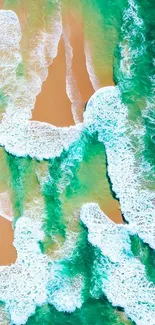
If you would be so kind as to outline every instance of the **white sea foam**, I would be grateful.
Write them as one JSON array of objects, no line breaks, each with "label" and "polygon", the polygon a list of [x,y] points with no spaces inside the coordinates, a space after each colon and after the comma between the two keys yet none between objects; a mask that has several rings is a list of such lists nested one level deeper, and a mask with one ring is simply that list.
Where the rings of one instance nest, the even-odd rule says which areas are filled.
[{"label": "white sea foam", "polygon": [[[100,274],[102,278],[102,289],[104,293],[114,306],[119,306],[124,308],[126,314],[138,325],[145,325],[147,324],[154,325],[155,313],[155,285],[147,280],[145,272],[145,268],[136,257],[134,257],[131,251],[129,234],[131,230],[128,225],[117,225],[107,218],[104,213],[100,210],[98,205],[96,204],[87,203],[82,207],[80,217],[85,226],[88,228],[88,239],[92,245],[99,248],[103,254],[100,259],[99,263],[95,264],[94,275],[98,267],[100,267]],[[92,289],[92,296],[93,294],[93,287]]]},{"label": "white sea foam", "polygon": [[3,325],[10,325],[10,322],[9,317],[6,313],[5,308],[2,304],[0,307],[0,324]]},{"label": "white sea foam", "polygon": [[[5,52],[6,51],[11,55],[11,54],[12,48],[13,50],[18,52],[19,50],[19,43],[21,39],[21,33],[19,21],[16,14],[12,11],[8,10],[0,10],[0,36],[1,34],[0,43],[0,50]],[[8,61],[4,62],[3,61],[3,54],[1,58],[3,63],[7,68],[7,65],[9,61],[9,57],[8,56]]]},{"label": "white sea foam", "polygon": [[2,126],[0,131],[1,135],[0,142],[5,148],[8,152],[16,155],[17,156],[24,156],[28,155],[35,158],[40,159],[47,159],[55,157],[60,155],[63,149],[68,149],[71,144],[80,137],[81,132],[84,126],[81,124],[76,125],[75,127],[57,128],[52,125],[42,122],[32,121],[22,124],[11,124],[11,120],[9,124]]},{"label": "white sea foam", "polygon": [[132,78],[131,68],[130,70],[131,66],[131,56],[129,47],[126,45],[120,45],[121,49],[121,53],[120,68],[123,74],[127,74],[125,75],[130,78],[131,76]]},{"label": "white sea foam", "polygon": [[[43,240],[44,234],[41,229],[42,222],[23,216],[16,223],[14,244],[17,250],[18,256],[16,263],[8,267],[0,267],[0,298],[6,305],[6,311],[10,313],[11,323],[16,325],[25,324],[29,316],[35,312],[35,308],[47,302],[54,305],[57,310],[66,312],[72,312],[81,307],[83,302],[82,293],[84,282],[83,276],[79,274],[74,277],[64,276],[62,258],[70,258],[70,250],[66,255],[65,244],[63,248],[65,255],[61,257],[62,259],[55,261],[42,254],[38,244],[38,240]],[[102,256],[99,263],[95,264],[94,273],[101,265],[102,289],[113,305],[123,307],[127,315],[131,317],[138,325],[144,325],[148,320],[148,324],[152,325],[154,309],[153,310],[154,289],[153,285],[146,280],[144,267],[141,264],[132,254],[130,248],[130,240],[129,235],[132,231],[129,225],[117,225],[110,221],[99,208],[97,204],[86,204],[82,207],[80,216],[82,221],[88,229],[88,239],[93,245],[101,250]],[[94,294],[93,287],[91,291],[92,297]],[[106,279],[102,274],[106,272]],[[142,315],[140,321],[138,315]],[[66,245],[68,246],[67,240]]]},{"label": "white sea foam", "polygon": [[46,285],[48,277],[47,270],[47,257],[41,253],[37,241],[43,239],[43,233],[40,228],[40,224],[36,222],[35,223],[30,219],[22,217],[16,222],[15,237],[14,244],[17,250],[18,256],[16,262],[9,267],[0,267],[0,300],[5,302],[5,309],[9,312],[11,319],[11,323],[18,325],[25,324],[29,316],[34,312],[37,305],[42,305],[46,300]]},{"label": "white sea foam", "polygon": [[10,198],[10,196],[8,192],[2,192],[4,193],[0,193],[0,216],[1,216],[10,221],[14,220],[13,219],[13,212],[11,203]]},{"label": "white sea foam", "polygon": [[[123,225],[124,224],[117,225],[108,218],[99,208],[97,204],[93,203],[87,203],[82,207],[80,217],[82,221],[88,228],[88,239],[93,246],[99,247],[103,254],[108,256],[112,262],[119,262],[121,258],[122,252],[127,253],[125,254],[130,254],[130,239],[128,233],[130,229],[129,226]],[[113,241],[113,237],[115,237],[116,242]]]},{"label": "white sea foam", "polygon": [[95,73],[93,65],[91,52],[90,47],[88,41],[85,41],[84,47],[86,62],[86,66],[89,77],[93,87],[95,91],[99,89],[100,88],[100,84],[98,79]]},{"label": "white sea foam", "polygon": [[121,210],[126,220],[135,227],[138,234],[141,238],[153,248],[155,248],[155,208],[154,204],[155,200],[155,193],[150,190],[143,184],[143,180],[141,177],[142,165],[141,167],[135,157],[135,152],[130,138],[131,134],[130,130],[128,127],[128,111],[126,106],[122,104],[118,87],[111,86],[113,87],[107,87],[99,90],[92,96],[87,105],[87,109],[84,115],[84,125],[89,128],[90,132],[98,131],[99,141],[103,142],[105,146],[108,162],[108,171],[112,184],[113,189],[120,202]]},{"label": "white sea foam", "polygon": [[62,33],[62,26],[61,7],[58,3],[57,8],[52,16],[51,16],[48,28],[48,31],[44,30],[40,31],[39,38],[39,40],[37,35],[38,43],[38,45],[30,52],[29,65],[29,73],[30,77],[32,80],[32,87],[34,86],[34,82],[33,78],[39,77],[40,79],[40,87],[42,84],[42,82],[46,80],[48,73],[48,67],[51,63],[52,65],[53,59],[57,56],[58,50],[58,46]]},{"label": "white sea foam", "polygon": [[69,40],[70,34],[70,29],[68,25],[67,27],[69,28],[64,29],[63,32],[63,38],[65,43],[65,47],[66,65],[66,91],[69,98],[72,104],[72,112],[75,123],[79,123],[80,121],[80,114],[82,103],[82,101],[80,93],[77,86],[76,81],[73,74],[72,69],[73,50],[70,44]]},{"label": "white sea foam", "polygon": [[[143,56],[146,52],[145,31],[145,27],[144,22],[139,13],[139,8],[137,4],[134,0],[128,0],[128,4],[124,8],[122,16],[122,24],[121,29],[122,39],[119,44],[121,57],[120,59],[119,74],[119,85],[120,89],[126,88],[130,89],[132,86],[132,80],[134,76],[134,70],[133,68],[135,64],[135,60]],[[140,44],[137,44],[137,38],[141,40]]]},{"label": "white sea foam", "polygon": [[5,311],[9,313],[11,321],[11,324],[21,325],[26,323],[28,318],[35,312],[36,306],[42,306],[43,304],[48,302],[54,305],[57,309],[62,311],[73,312],[76,308],[80,308],[83,302],[81,292],[83,285],[83,278],[80,274],[72,278],[68,276],[65,277],[62,271],[62,265],[60,261],[55,262],[42,253],[39,246],[38,241],[43,240],[44,234],[41,229],[42,225],[42,222],[23,216],[16,222],[14,246],[16,247],[18,256],[16,262],[10,266],[0,266],[0,300],[5,303]]},{"label": "white sea foam", "polygon": [[[17,16],[11,11],[0,11],[1,18],[0,21],[0,35],[6,36],[2,38],[2,50],[6,49],[0,63],[0,88],[9,100],[0,128],[0,143],[7,151],[19,156],[29,155],[40,159],[44,158],[48,159],[60,155],[63,149],[68,149],[69,145],[79,137],[82,129],[82,125],[68,128],[57,128],[46,123],[37,122],[28,120],[31,116],[31,111],[34,106],[36,95],[40,92],[42,83],[45,79],[47,75],[47,63],[44,56],[43,57],[46,45],[51,61],[56,56],[58,43],[60,39],[62,30],[61,15],[58,11],[58,21],[52,22],[53,39],[51,34],[42,33],[41,38],[41,43],[30,53],[31,61],[31,69],[37,61],[37,74],[33,69],[29,71],[29,79],[25,80],[24,77],[17,78],[16,73],[16,69],[22,61],[19,44],[21,37],[20,25]],[[0,300],[4,301],[11,318],[11,322],[15,324],[25,324],[29,316],[34,313],[37,305],[41,305],[47,301],[47,296],[57,308],[64,310],[71,311],[80,306],[80,295],[82,283],[79,276],[75,281],[70,282],[68,277],[66,285],[58,291],[53,282],[53,288],[49,295],[47,287],[48,282],[54,271],[54,264],[49,268],[50,259],[41,253],[38,243],[39,240],[42,240],[44,235],[41,228],[44,217],[44,204],[39,199],[34,206],[28,205],[25,206],[25,216],[21,217],[16,223],[14,244],[17,250],[17,260],[15,264],[10,267],[0,267]],[[70,289],[70,298],[64,299]],[[8,42],[14,34],[14,42]],[[58,295],[62,297],[59,304],[57,300]],[[4,23],[7,18],[7,24]]]},{"label": "white sea foam", "polygon": [[30,54],[30,60],[28,73],[29,77],[28,79],[17,77],[16,72],[18,64],[22,62],[22,58],[20,52],[19,42],[21,38],[21,33],[19,21],[15,13],[11,11],[0,11],[1,18],[0,21],[0,38],[2,34],[0,47],[5,50],[4,54],[1,58],[0,67],[0,88],[4,94],[8,99],[8,103],[0,128],[0,145],[5,147],[7,151],[18,156],[22,156],[29,155],[38,159],[47,158],[47,159],[61,154],[63,149],[67,149],[72,142],[80,135],[81,125],[68,128],[58,128],[46,123],[32,121],[28,121],[31,116],[31,111],[34,107],[36,95],[40,92],[42,83],[47,78],[47,68],[50,61],[46,62],[45,55],[47,52],[51,62],[57,54],[57,50],[62,31],[61,9],[58,5],[57,11],[51,21],[51,34],[41,32],[39,44]]},{"label": "white sea foam", "polygon": [[38,192],[35,198],[35,196],[34,196],[32,201],[27,203],[25,203],[24,208],[24,216],[33,220],[39,221],[42,222],[45,220],[45,208],[44,199],[43,197],[38,195]]},{"label": "white sea foam", "polygon": [[[133,76],[133,65],[135,61],[135,59],[141,56],[146,53],[145,31],[145,27],[143,19],[140,17],[139,12],[139,8],[137,4],[134,0],[128,0],[128,6],[126,7],[125,8],[123,12],[122,23],[121,31],[122,31],[123,38],[119,45],[121,50],[121,55],[122,57],[120,61],[120,69],[119,73],[123,76],[122,81],[124,82],[119,82],[119,86],[123,88],[124,84],[129,83],[129,88],[130,86],[130,81],[132,80]],[[137,46],[136,47],[137,41],[137,34],[139,39],[141,39],[141,43]],[[123,79],[126,77],[126,80]],[[132,67],[132,71],[131,73],[131,69]]]},{"label": "white sea foam", "polygon": [[[61,10],[59,5],[54,15],[50,22],[49,27],[50,33],[42,31],[40,33],[37,37],[37,46],[31,50],[29,54],[28,69],[28,78],[18,78],[16,75],[16,68],[18,63],[22,63],[22,57],[20,53],[19,40],[20,42],[21,36],[20,25],[17,16],[11,11],[5,11],[8,16],[8,31],[3,41],[3,45],[6,49],[4,60],[4,63],[8,55],[7,48],[8,39],[12,38],[12,29],[14,28],[18,37],[15,38],[16,42],[16,46],[10,46],[11,53],[18,57],[19,60],[17,62],[11,58],[10,67],[13,70],[8,73],[8,66],[5,66],[6,69],[3,69],[5,73],[5,87],[3,90],[3,84],[0,82],[0,86],[5,95],[8,96],[9,100],[6,111],[6,113],[3,120],[4,124],[11,122],[12,123],[23,123],[27,121],[31,116],[31,111],[34,107],[36,97],[41,90],[42,82],[46,79],[48,72],[48,67],[53,61],[57,54],[58,45],[61,35],[62,31]],[[10,23],[12,16],[16,16],[16,20],[18,23],[14,26],[10,25]],[[3,67],[2,62],[0,66]],[[4,31],[4,25],[3,27],[3,33]]]},{"label": "white sea foam", "polygon": [[82,275],[73,276],[72,280],[69,276],[61,275],[60,270],[61,272],[61,267],[59,266],[55,268],[55,272],[54,272],[50,275],[52,275],[49,279],[48,300],[49,303],[53,305],[58,311],[67,312],[74,312],[76,308],[81,308],[83,301],[81,293],[83,286],[84,280]]},{"label": "white sea foam", "polygon": [[[82,292],[84,281],[83,276],[80,274],[74,277],[65,276],[63,272],[63,264],[62,262],[64,258],[70,260],[74,248],[76,243],[77,235],[78,234],[68,233],[67,238],[62,248],[60,248],[60,258],[55,260],[42,253],[38,242],[44,240],[44,233],[42,229],[43,221],[45,217],[44,212],[38,219],[38,216],[31,216],[31,212],[41,214],[40,205],[40,200],[39,203],[39,211],[33,209],[32,211],[26,207],[25,212],[25,216],[19,218],[16,223],[14,235],[14,245],[17,251],[17,259],[15,263],[10,266],[0,266],[0,299],[5,305],[5,312],[3,309],[3,320],[8,314],[10,318],[10,324],[20,325],[26,323],[28,318],[34,313],[37,306],[41,306],[45,303],[53,304],[57,310],[62,311],[73,312],[76,308],[80,308],[83,302]],[[74,241],[71,244],[70,241]]]}]

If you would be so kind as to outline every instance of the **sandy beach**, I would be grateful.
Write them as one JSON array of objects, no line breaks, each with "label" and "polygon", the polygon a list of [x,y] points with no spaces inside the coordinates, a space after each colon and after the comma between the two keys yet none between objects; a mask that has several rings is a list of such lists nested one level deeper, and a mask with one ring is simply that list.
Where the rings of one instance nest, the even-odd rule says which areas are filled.
[{"label": "sandy beach", "polygon": [[70,38],[70,43],[73,50],[72,70],[76,81],[77,86],[81,96],[83,104],[84,105],[92,95],[94,92],[93,86],[92,85],[87,71],[85,54],[84,51],[84,33],[82,20],[80,16],[80,15],[70,12],[70,13],[67,18],[67,23],[69,24],[71,33]]},{"label": "sandy beach", "polygon": [[[61,38],[58,48],[58,53],[52,64],[48,67],[48,76],[46,80],[43,84],[41,93],[37,96],[36,100],[35,107],[32,113],[32,120],[37,120],[50,123],[56,126],[67,126],[74,125],[74,120],[71,109],[71,102],[67,95],[66,90],[66,75],[67,71],[65,53],[65,49],[64,40],[65,39]],[[72,66],[72,73],[76,83],[77,87],[74,91],[79,93],[81,98],[80,109],[83,112],[85,104],[94,92],[87,70],[86,65],[86,61],[84,51],[84,38],[82,21],[72,13],[70,13],[65,17],[63,17],[63,29],[69,27],[70,31],[70,36],[69,41],[72,48],[73,53]],[[79,118],[82,122],[81,114],[80,114]]]},{"label": "sandy beach", "polygon": [[37,97],[35,107],[32,112],[32,116],[33,116],[32,120],[47,122],[56,126],[67,126],[74,125],[73,117],[71,111],[71,103],[66,93],[66,69],[65,50],[64,41],[62,36],[58,48],[58,53],[56,58],[54,59],[53,64],[51,64],[48,70],[48,76],[46,80],[43,84],[41,93]]},{"label": "sandy beach", "polygon": [[117,200],[114,200],[112,197],[108,199],[106,204],[100,204],[100,207],[105,214],[114,222],[117,224],[123,223],[122,216],[119,204]]},{"label": "sandy beach", "polygon": [[13,246],[14,234],[11,222],[7,220],[0,216],[0,265],[10,265],[16,261],[16,256],[17,258],[15,246]]}]

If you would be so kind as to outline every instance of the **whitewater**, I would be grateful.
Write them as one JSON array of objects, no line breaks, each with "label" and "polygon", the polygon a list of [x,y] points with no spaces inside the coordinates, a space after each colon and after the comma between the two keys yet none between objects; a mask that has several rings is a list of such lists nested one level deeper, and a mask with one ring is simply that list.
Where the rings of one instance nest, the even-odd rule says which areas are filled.
[{"label": "whitewater", "polygon": [[[22,34],[19,18],[13,10],[0,10],[0,51],[3,55],[0,61],[0,89],[5,99],[0,128],[0,144],[5,154],[11,177],[12,202],[13,210],[10,217],[5,214],[3,201],[8,199],[6,191],[0,195],[0,208],[2,217],[13,220],[14,234],[14,246],[17,251],[17,261],[10,266],[0,266],[0,324],[61,324],[65,323],[93,324],[97,318],[97,324],[120,324],[155,325],[155,281],[153,272],[149,272],[154,267],[153,263],[155,244],[155,202],[154,179],[154,124],[153,99],[154,93],[153,58],[147,43],[148,24],[143,17],[143,8],[137,0],[122,1],[122,18],[118,43],[115,50],[114,77],[115,85],[99,88],[99,82],[93,68],[88,43],[85,43],[85,51],[88,73],[96,91],[88,101],[83,116],[83,122],[79,124],[78,113],[78,104],[81,100],[72,72],[72,60],[73,54],[67,33],[62,26],[61,2],[58,2],[50,23],[51,33],[41,32],[39,44],[30,54],[30,62],[27,79],[23,76],[18,78],[17,69],[22,62],[22,54],[20,46]],[[123,220],[122,224],[116,224],[102,211],[96,202],[88,202],[64,216],[63,201],[75,197],[80,185],[77,172],[84,160],[86,145],[93,140],[105,150],[107,176],[110,181],[111,195],[118,201]],[[62,128],[42,122],[31,121],[35,101],[48,74],[49,61],[46,62],[45,52],[48,51],[51,65],[56,56],[61,35],[65,39],[67,75],[67,92],[72,104],[72,112],[76,125]],[[25,203],[26,192],[32,192],[25,180],[28,176],[35,179],[35,188],[33,200]],[[142,70],[142,57],[152,69],[139,76]],[[40,69],[33,69],[36,60]],[[139,71],[135,70],[139,61]],[[137,247],[135,243],[135,237],[138,242]]]}]

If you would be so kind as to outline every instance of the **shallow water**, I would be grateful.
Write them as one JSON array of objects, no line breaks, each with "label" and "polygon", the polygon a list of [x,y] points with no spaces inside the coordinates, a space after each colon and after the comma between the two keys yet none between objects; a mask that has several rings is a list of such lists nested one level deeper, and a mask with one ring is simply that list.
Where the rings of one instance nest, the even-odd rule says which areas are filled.
[{"label": "shallow water", "polygon": [[0,281],[0,325],[41,324],[61,324],[154,325],[155,313],[155,286],[154,268],[155,230],[155,212],[154,109],[154,20],[155,6],[153,1],[125,0],[110,1],[88,0],[73,1],[67,0],[56,1],[46,0],[2,0],[0,14],[0,168],[0,212],[2,224],[1,228]]}]

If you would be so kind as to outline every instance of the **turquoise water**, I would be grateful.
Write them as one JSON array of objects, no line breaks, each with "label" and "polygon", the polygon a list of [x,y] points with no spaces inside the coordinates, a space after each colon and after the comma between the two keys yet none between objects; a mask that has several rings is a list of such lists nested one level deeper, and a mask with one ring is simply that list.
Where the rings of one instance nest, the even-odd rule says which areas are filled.
[{"label": "turquoise water", "polygon": [[[155,231],[154,214],[155,208],[154,113],[154,41],[155,29],[154,22],[155,6],[153,1],[126,0],[120,1],[81,0],[77,5],[67,1],[58,2],[41,0],[39,5],[34,2],[25,4],[30,24],[30,36],[35,35],[37,29],[44,30],[43,36],[39,38],[40,50],[33,55],[33,41],[29,49],[25,48],[26,38],[24,31],[20,49],[19,44],[21,37],[18,16],[22,1],[4,1],[4,7],[8,11],[0,11],[2,25],[0,31],[2,42],[1,48],[0,108],[3,120],[0,128],[1,158],[1,170],[5,167],[6,180],[1,172],[1,186],[8,189],[13,208],[14,245],[17,251],[17,261],[9,267],[0,266],[0,324],[54,324],[109,325],[120,324],[155,325],[155,284],[154,267]],[[92,49],[92,60],[97,78],[100,70],[112,69],[115,86],[104,87],[96,91],[87,103],[83,124],[67,129],[55,129],[47,124],[35,124],[29,120],[35,97],[47,72],[46,55],[42,56],[48,50],[51,61],[54,55],[51,49],[52,35],[58,37],[54,44],[58,43],[61,32],[60,5],[67,10],[78,10],[82,15],[85,37],[90,42]],[[50,19],[58,23],[51,28]],[[6,29],[8,37],[4,37],[3,28]],[[37,26],[42,16],[41,27]],[[31,52],[27,60],[27,51]]]}]

